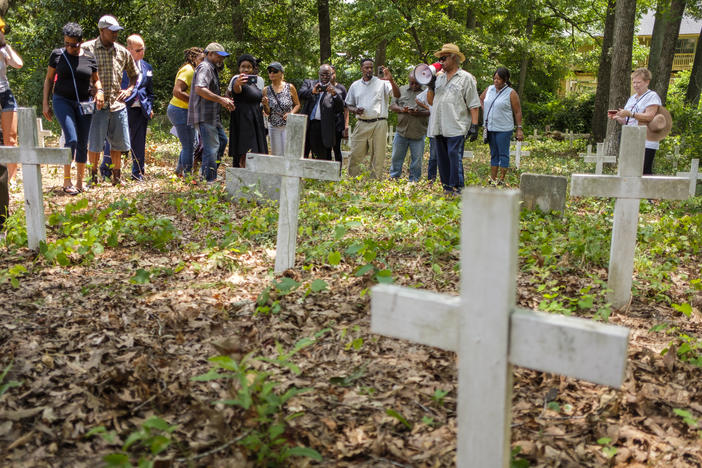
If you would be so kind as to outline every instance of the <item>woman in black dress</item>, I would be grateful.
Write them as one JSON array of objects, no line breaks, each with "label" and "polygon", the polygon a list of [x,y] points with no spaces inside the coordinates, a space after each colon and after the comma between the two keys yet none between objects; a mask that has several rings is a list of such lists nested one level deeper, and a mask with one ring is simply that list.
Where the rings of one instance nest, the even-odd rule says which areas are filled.
[{"label": "woman in black dress", "polygon": [[253,73],[256,61],[254,57],[248,54],[243,54],[237,60],[239,74],[232,78],[229,89],[236,107],[231,114],[230,128],[229,154],[233,159],[234,167],[245,167],[246,154],[250,152],[264,154],[268,153],[261,105],[262,97],[262,87],[257,86],[260,78]]}]

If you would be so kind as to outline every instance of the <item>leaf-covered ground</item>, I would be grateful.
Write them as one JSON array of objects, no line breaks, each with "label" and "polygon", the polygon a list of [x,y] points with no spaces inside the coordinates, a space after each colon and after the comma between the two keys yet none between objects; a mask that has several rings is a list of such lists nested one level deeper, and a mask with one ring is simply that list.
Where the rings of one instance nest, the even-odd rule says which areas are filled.
[{"label": "leaf-covered ground", "polygon": [[[287,401],[274,417],[291,415],[277,447],[307,447],[316,450],[324,460],[291,455],[282,466],[453,466],[455,459],[456,421],[456,356],[449,352],[370,334],[368,289],[380,280],[448,293],[457,293],[459,200],[443,198],[439,186],[346,179],[339,183],[304,182],[296,268],[277,278],[272,274],[277,214],[276,206],[226,202],[222,186],[192,186],[170,176],[173,142],[149,148],[149,181],[115,188],[105,185],[74,198],[61,194],[57,169],[43,167],[49,242],[39,256],[19,246],[24,236],[21,190],[13,190],[11,227],[0,253],[0,371],[12,365],[0,383],[0,457],[3,466],[97,466],[153,415],[176,427],[170,436],[172,443],[157,457],[175,466],[253,466],[260,450],[244,443],[263,426],[254,410],[213,402],[240,397],[241,381],[193,379],[210,371],[209,357],[221,355],[249,363],[247,382],[253,384],[257,376],[277,383],[272,392],[279,395],[293,388],[309,389]],[[524,369],[515,369],[512,426],[515,466],[627,466],[702,467],[702,203],[698,200],[642,205],[633,300],[625,311],[611,311],[603,299],[613,203],[606,200],[569,200],[565,216],[523,212],[517,299],[521,306],[605,320],[631,328],[627,376],[620,390]],[[536,144],[522,170],[560,174],[585,170],[567,144]],[[468,183],[482,183],[488,174],[485,147],[475,147],[477,160],[465,162]],[[86,433],[99,426],[116,435],[112,443]],[[128,450],[133,463],[149,453],[136,444]]]}]

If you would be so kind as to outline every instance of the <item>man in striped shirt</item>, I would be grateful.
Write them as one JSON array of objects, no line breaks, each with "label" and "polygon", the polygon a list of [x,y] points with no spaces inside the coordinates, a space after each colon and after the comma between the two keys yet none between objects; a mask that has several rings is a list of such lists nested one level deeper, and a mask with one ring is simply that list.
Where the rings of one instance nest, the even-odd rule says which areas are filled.
[{"label": "man in striped shirt", "polygon": [[[98,66],[98,76],[103,87],[96,90],[96,100],[97,106],[92,118],[89,138],[88,155],[91,166],[91,186],[97,183],[98,160],[106,137],[110,145],[110,154],[113,166],[112,177],[113,185],[120,183],[121,171],[121,153],[130,151],[130,144],[127,111],[124,100],[131,95],[137,81],[138,73],[133,57],[125,47],[115,42],[122,28],[114,16],[106,15],[99,19],[98,27],[100,32],[98,37],[83,44],[82,49],[95,56]],[[130,83],[126,89],[120,89],[123,72],[127,74]]]}]

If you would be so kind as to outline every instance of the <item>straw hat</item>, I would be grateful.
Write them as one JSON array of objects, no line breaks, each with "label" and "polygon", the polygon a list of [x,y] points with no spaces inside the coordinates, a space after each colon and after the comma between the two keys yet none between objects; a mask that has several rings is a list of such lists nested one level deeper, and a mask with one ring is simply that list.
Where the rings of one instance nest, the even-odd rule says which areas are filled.
[{"label": "straw hat", "polygon": [[465,61],[465,57],[463,53],[462,53],[457,45],[450,43],[446,43],[448,44],[444,44],[440,50],[435,52],[434,55],[437,57],[441,57],[445,55],[456,54],[460,57],[461,62]]},{"label": "straw hat", "polygon": [[647,134],[646,139],[650,141],[659,141],[666,137],[670,132],[672,128],[672,118],[668,110],[664,106],[659,106],[656,114],[652,120],[647,125]]}]

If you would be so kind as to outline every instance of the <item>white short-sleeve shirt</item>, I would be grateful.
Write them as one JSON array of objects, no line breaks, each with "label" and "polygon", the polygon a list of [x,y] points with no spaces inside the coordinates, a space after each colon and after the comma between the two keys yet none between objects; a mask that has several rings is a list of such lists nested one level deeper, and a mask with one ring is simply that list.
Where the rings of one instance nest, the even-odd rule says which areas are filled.
[{"label": "white short-sleeve shirt", "polygon": [[357,117],[364,120],[370,119],[383,118],[388,118],[388,100],[392,93],[392,86],[388,80],[382,80],[374,76],[368,81],[360,79],[352,83],[348,91],[347,96],[345,101],[347,105],[363,108],[365,112]]},{"label": "white short-sleeve shirt", "polygon": [[[633,113],[643,113],[648,106],[656,105],[661,106],[662,102],[658,94],[654,90],[649,90],[639,97],[635,94],[630,97],[625,105],[624,109],[631,111]],[[655,149],[659,149],[659,142],[646,140],[645,144],[645,148]],[[635,126],[639,124],[636,118],[629,118],[625,125]]]}]

